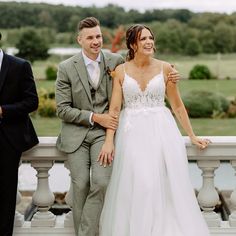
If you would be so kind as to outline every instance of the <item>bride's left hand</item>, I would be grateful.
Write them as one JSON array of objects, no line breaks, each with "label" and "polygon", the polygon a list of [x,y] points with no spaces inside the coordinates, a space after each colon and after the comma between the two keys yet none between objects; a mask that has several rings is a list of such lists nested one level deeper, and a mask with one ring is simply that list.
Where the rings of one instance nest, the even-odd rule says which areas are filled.
[{"label": "bride's left hand", "polygon": [[100,164],[101,166],[102,164],[104,168],[105,167],[108,165],[110,166],[112,163],[114,156],[114,144],[109,142],[104,142],[104,143],[100,152],[97,160]]},{"label": "bride's left hand", "polygon": [[208,145],[212,142],[210,141],[212,140],[199,138],[195,136],[191,137],[190,138],[192,143],[198,147],[198,148],[202,150],[208,147]]}]

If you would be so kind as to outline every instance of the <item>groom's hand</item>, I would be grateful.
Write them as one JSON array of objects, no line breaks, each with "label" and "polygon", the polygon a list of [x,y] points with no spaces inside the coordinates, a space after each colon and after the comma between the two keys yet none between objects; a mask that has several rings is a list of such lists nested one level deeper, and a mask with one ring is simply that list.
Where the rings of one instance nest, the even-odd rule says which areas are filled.
[{"label": "groom's hand", "polygon": [[106,114],[108,113],[104,114],[98,114],[94,113],[92,117],[93,122],[95,122],[104,127],[104,128],[108,128],[114,130],[116,130],[118,126],[118,116],[116,115]]},{"label": "groom's hand", "polygon": [[171,83],[176,83],[181,79],[180,76],[179,72],[178,72],[173,64],[171,64],[171,66],[173,69],[167,76],[167,80],[173,82]]}]

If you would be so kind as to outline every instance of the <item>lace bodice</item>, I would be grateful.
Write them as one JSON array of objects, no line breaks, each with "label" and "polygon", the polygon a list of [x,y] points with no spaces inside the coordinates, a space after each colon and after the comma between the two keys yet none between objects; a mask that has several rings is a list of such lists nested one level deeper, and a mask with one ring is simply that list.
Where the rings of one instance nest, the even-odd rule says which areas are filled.
[{"label": "lace bodice", "polygon": [[125,73],[124,82],[123,80],[123,85],[124,107],[127,108],[132,108],[134,109],[150,107],[163,106],[165,105],[164,98],[165,100],[165,84],[164,79],[163,72],[161,72],[153,77],[148,83],[144,91],[142,91],[140,86],[137,81]]}]

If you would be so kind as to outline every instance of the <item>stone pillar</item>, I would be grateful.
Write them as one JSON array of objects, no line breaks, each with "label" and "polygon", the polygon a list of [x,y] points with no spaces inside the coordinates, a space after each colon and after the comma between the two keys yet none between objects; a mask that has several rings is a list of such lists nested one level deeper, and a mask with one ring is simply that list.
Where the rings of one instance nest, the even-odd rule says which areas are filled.
[{"label": "stone pillar", "polygon": [[[236,188],[235,188],[232,193],[230,197],[230,200],[231,206],[233,210],[229,217],[229,223],[231,227],[236,227]],[[230,162],[232,163],[231,164],[232,166],[235,170],[236,172],[236,161],[234,160]],[[236,173],[235,174],[236,176]]]},{"label": "stone pillar", "polygon": [[48,210],[54,202],[55,198],[54,194],[51,191],[49,187],[49,178],[48,180],[49,175],[48,173],[50,168],[54,165],[54,161],[46,161],[48,160],[41,161],[37,161],[37,160],[31,162],[31,166],[36,169],[38,181],[37,182],[37,188],[32,198],[33,202],[38,208],[38,210],[33,217],[31,224],[32,227],[39,227],[37,226],[44,227],[54,227],[55,225],[56,216]]},{"label": "stone pillar", "polygon": [[220,166],[220,161],[216,160],[217,161],[210,161],[205,160],[201,161],[197,162],[198,167],[202,170],[203,184],[198,194],[198,201],[202,210],[203,210],[203,214],[207,223],[209,227],[220,227],[221,220],[220,216],[216,213],[214,211],[215,207],[218,203],[219,201],[219,197],[218,193],[215,188],[214,183],[214,178],[215,174],[214,173],[216,169]]}]

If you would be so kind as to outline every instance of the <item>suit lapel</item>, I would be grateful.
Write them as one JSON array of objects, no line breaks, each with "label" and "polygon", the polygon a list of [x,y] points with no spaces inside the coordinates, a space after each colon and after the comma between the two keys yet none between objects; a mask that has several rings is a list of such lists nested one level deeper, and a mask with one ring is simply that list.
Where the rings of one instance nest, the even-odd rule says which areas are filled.
[{"label": "suit lapel", "polygon": [[109,102],[110,102],[112,91],[112,79],[110,75],[109,74],[109,69],[110,71],[112,67],[111,62],[111,57],[106,55],[106,54],[102,52],[101,54],[103,59],[103,61],[102,59],[103,63],[102,72],[103,70],[101,77],[102,75],[102,79],[106,79],[107,81],[106,85],[107,87],[107,93]]},{"label": "suit lapel", "polygon": [[104,61],[104,57],[101,53],[100,71],[100,75],[99,80],[97,87],[98,89],[100,85],[103,78],[105,74],[105,68],[104,70],[105,66],[104,63],[105,65]]},{"label": "suit lapel", "polygon": [[79,75],[79,77],[83,85],[86,92],[91,103],[92,104],[91,92],[90,91],[88,77],[86,66],[85,66],[84,62],[81,51],[75,58],[74,63],[76,69]]},{"label": "suit lapel", "polygon": [[6,78],[7,72],[9,68],[9,60],[6,54],[3,54],[3,59],[1,67],[0,76],[0,93],[3,86],[4,82]]},{"label": "suit lapel", "polygon": [[110,64],[111,60],[111,57],[106,55],[104,52],[101,52],[103,64],[103,69],[102,67],[103,72],[102,76],[107,75],[108,75],[108,71],[111,66]]}]

